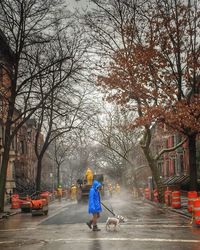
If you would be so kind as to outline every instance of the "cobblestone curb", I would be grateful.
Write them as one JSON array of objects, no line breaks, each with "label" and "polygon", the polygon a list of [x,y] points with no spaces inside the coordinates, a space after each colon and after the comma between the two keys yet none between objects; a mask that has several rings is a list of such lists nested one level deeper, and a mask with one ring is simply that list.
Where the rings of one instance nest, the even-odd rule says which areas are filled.
[{"label": "cobblestone curb", "polygon": [[146,199],[143,200],[143,201],[150,204],[151,205],[155,206],[159,208],[169,210],[176,213],[180,214],[188,218],[192,218],[192,216],[187,210],[185,207],[179,208],[181,209],[177,209],[164,205],[166,204],[157,203],[159,202],[154,202],[150,200]]},{"label": "cobblestone curb", "polygon": [[21,213],[21,208],[19,211],[19,209],[16,211],[8,211],[1,213],[0,214],[0,220],[9,218],[11,216]]}]

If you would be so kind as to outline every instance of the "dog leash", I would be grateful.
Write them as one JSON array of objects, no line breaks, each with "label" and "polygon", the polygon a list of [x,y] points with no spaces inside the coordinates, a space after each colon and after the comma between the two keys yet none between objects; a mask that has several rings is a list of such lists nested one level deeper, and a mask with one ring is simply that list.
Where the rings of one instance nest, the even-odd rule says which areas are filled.
[{"label": "dog leash", "polygon": [[106,208],[112,215],[116,216],[113,211],[110,210],[106,205],[101,202],[101,203],[105,209]]}]

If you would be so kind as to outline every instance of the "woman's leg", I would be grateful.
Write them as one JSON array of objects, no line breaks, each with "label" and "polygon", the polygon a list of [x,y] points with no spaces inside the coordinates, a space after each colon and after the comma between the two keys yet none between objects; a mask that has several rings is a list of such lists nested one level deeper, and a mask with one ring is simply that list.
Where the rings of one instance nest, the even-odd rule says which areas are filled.
[{"label": "woman's leg", "polygon": [[86,223],[91,230],[92,228],[92,224],[93,226],[93,231],[100,231],[100,229],[98,229],[97,225],[97,221],[100,216],[100,214],[99,213],[95,213],[90,221]]},{"label": "woman's leg", "polygon": [[97,224],[98,214],[96,213],[94,214],[93,215],[92,224],[95,225]]},{"label": "woman's leg", "polygon": [[89,223],[90,223],[91,226],[92,224],[95,225],[97,224],[97,221],[100,216],[100,214],[99,213],[95,213],[94,215],[93,213],[93,216]]},{"label": "woman's leg", "polygon": [[100,231],[100,230],[97,226],[97,221],[100,216],[100,214],[99,213],[95,213],[94,215],[93,213],[93,231]]}]

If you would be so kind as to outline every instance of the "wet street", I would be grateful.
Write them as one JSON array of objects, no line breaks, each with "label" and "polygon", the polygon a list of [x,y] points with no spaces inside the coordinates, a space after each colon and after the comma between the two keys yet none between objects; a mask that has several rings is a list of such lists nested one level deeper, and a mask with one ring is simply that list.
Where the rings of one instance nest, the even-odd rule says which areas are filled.
[{"label": "wet street", "polygon": [[137,250],[149,249],[147,250],[168,249],[195,250],[200,249],[200,229],[192,226],[189,219],[179,214],[166,209],[162,209],[141,200],[135,200],[131,197],[124,195],[120,197],[115,197],[110,200],[103,200],[103,203],[116,213],[125,217],[126,221],[120,225],[120,231],[106,231],[105,226],[105,222],[108,216],[113,216],[104,208],[99,221],[100,232],[92,232],[85,223],[90,217],[87,213],[87,205],[81,205],[63,200],[60,204],[58,201],[51,203],[48,216],[32,216],[28,213],[23,213],[12,216],[5,220],[0,221],[0,249],[3,250],[65,250],[101,250],[105,249],[114,250],[125,250],[132,249]]}]

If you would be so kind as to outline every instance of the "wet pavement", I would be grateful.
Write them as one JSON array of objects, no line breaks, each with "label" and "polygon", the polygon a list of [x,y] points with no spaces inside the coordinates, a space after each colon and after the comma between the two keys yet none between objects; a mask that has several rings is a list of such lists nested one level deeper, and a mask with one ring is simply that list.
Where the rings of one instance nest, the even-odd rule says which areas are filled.
[{"label": "wet pavement", "polygon": [[119,231],[106,231],[105,226],[105,222],[108,216],[112,216],[109,212],[104,209],[101,217],[99,221],[100,232],[92,232],[85,223],[90,217],[87,213],[87,205],[81,205],[65,201],[55,203],[50,205],[49,216],[41,216],[33,217],[29,214],[18,214],[0,222],[0,249],[3,250],[56,250],[76,250],[80,248],[83,250],[101,250],[107,249],[111,250],[144,249],[152,250],[163,249],[161,250],[170,249],[192,250],[200,249],[200,228],[195,227],[190,224],[190,218],[179,213],[170,210],[166,208],[162,208],[147,201],[133,199],[133,197],[122,196],[116,197],[111,200],[105,200],[104,203],[117,214],[123,215],[126,219],[125,223],[122,223]]}]

